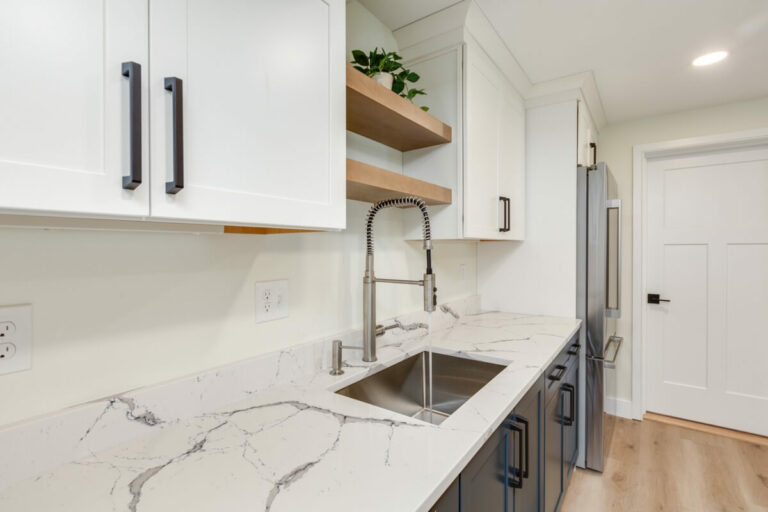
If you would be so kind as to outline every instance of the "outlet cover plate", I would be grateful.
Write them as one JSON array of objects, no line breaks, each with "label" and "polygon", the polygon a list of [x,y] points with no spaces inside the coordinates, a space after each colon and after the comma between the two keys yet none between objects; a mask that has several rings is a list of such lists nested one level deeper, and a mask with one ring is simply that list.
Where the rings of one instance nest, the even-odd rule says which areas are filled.
[{"label": "outlet cover plate", "polygon": [[264,281],[255,283],[256,303],[256,322],[260,323],[288,317],[288,279],[282,280]]},{"label": "outlet cover plate", "polygon": [[0,325],[12,324],[11,328],[3,329],[0,333],[0,342],[4,347],[3,353],[8,356],[0,358],[0,375],[31,369],[32,337],[32,305],[27,305],[0,306]]}]

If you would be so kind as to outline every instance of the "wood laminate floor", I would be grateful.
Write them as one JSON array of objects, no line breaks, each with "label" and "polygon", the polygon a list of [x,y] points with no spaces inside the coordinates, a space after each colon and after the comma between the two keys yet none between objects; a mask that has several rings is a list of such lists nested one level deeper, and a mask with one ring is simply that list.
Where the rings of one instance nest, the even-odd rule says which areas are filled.
[{"label": "wood laminate floor", "polygon": [[660,511],[683,512],[768,512],[768,446],[743,441],[648,420],[641,422],[612,417],[608,418],[610,439],[607,449],[605,469],[602,474],[576,468],[560,512],[598,512],[611,511],[634,512]]}]

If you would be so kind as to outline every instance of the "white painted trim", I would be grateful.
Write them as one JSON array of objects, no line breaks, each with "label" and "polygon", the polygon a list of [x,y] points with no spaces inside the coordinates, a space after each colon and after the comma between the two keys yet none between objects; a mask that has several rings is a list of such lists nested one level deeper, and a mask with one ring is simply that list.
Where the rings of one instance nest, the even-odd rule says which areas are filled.
[{"label": "white painted trim", "polygon": [[644,337],[646,332],[645,305],[645,248],[642,241],[646,239],[645,207],[646,195],[646,169],[649,158],[681,155],[709,150],[746,147],[768,143],[768,128],[748,131],[665,141],[634,146],[633,151],[633,284],[632,296],[633,302],[632,343],[632,390],[631,417],[640,421],[646,411],[645,398],[645,367]]},{"label": "white painted trim", "polygon": [[591,72],[585,72],[534,84],[526,96],[526,107],[533,107],[575,99],[583,101],[595,127],[599,130],[606,125],[606,119],[602,103],[594,77]]},{"label": "white painted trim", "polygon": [[620,417],[629,419],[633,419],[632,402],[631,400],[621,399],[614,397],[606,396],[604,403],[604,411],[609,414]]},{"label": "white painted trim", "polygon": [[525,97],[532,86],[529,78],[512,53],[498,34],[491,23],[474,0],[461,0],[455,4],[414,22],[397,29],[392,33],[397,41],[400,53],[408,59],[420,58],[426,53],[432,53],[444,47],[465,43],[470,35],[488,55],[515,88],[520,95]]}]

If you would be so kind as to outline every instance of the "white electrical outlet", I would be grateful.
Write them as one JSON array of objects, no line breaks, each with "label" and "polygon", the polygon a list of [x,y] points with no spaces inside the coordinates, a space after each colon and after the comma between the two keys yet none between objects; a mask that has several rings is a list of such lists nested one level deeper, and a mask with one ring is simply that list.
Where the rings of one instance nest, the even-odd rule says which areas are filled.
[{"label": "white electrical outlet", "polygon": [[0,375],[31,369],[32,321],[32,314],[31,305],[0,306]]},{"label": "white electrical outlet", "polygon": [[288,304],[287,300],[288,284],[288,280],[276,280],[272,281],[257,282],[255,286],[256,300],[256,322],[259,323],[284,318],[288,316]]}]

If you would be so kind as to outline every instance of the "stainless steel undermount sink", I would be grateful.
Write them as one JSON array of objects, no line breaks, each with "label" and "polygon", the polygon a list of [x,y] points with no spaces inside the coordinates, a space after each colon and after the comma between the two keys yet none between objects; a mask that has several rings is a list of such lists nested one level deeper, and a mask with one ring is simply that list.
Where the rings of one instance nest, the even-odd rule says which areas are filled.
[{"label": "stainless steel undermount sink", "polygon": [[408,358],[392,366],[337,391],[336,393],[434,424],[439,424],[454,412],[506,367],[495,364],[435,353],[431,355],[432,373],[432,383],[431,390],[429,380],[430,353],[425,351]]}]

